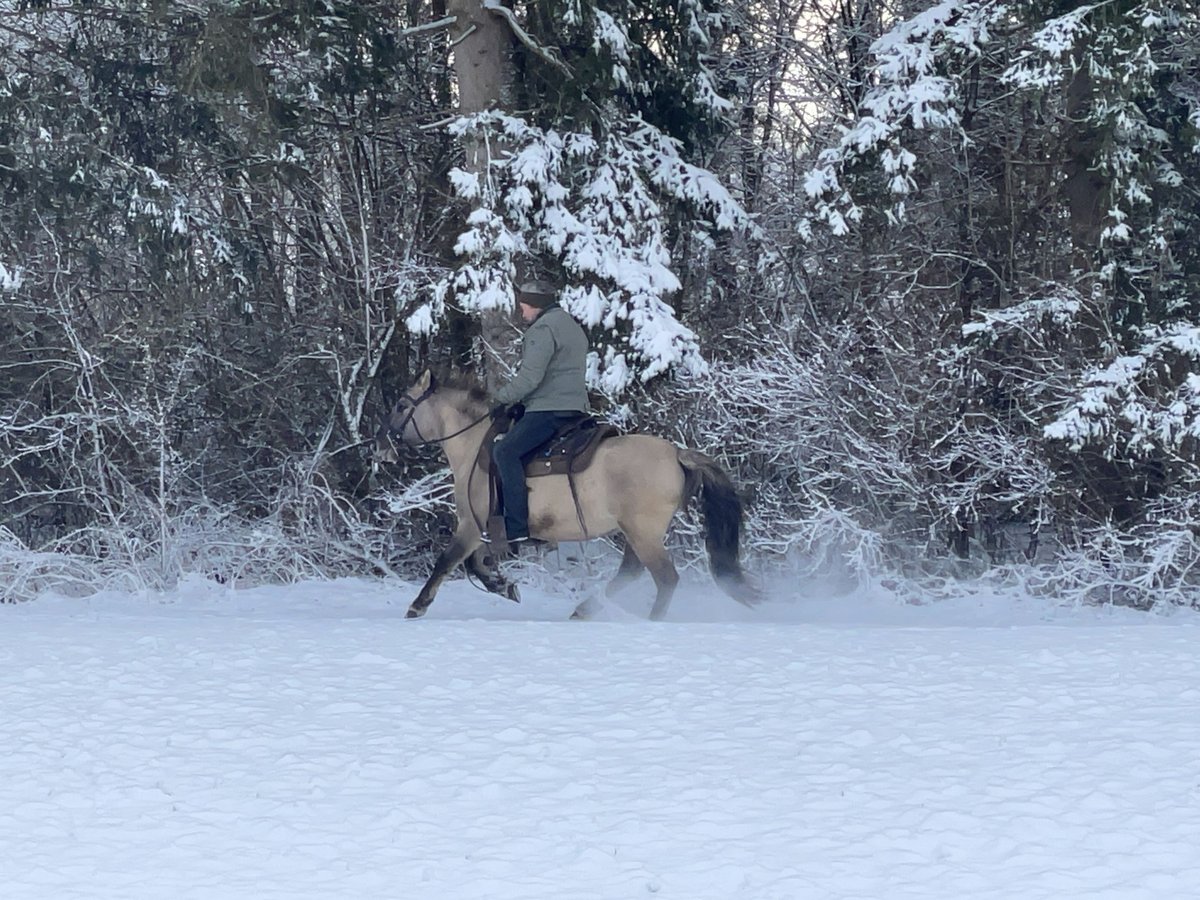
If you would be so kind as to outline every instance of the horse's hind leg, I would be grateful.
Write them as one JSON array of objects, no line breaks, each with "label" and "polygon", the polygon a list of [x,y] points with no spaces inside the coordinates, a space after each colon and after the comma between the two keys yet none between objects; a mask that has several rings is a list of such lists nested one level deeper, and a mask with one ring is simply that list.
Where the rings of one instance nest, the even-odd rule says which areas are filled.
[{"label": "horse's hind leg", "polygon": [[606,596],[610,598],[614,596],[629,585],[643,570],[645,566],[634,550],[629,539],[626,538],[623,557],[616,575],[610,580],[606,587]]},{"label": "horse's hind leg", "polygon": [[636,555],[650,572],[656,585],[657,593],[650,615],[651,620],[660,620],[665,617],[673,594],[679,581],[679,576],[663,544],[665,530],[652,535],[626,532],[626,536]]},{"label": "horse's hind leg", "polygon": [[[641,574],[645,567],[635,551],[630,540],[626,538],[621,562],[618,571],[605,587],[605,596],[611,598],[624,589]],[[597,609],[597,604],[591,597],[581,603],[572,614],[571,619],[582,620],[590,618]]]}]

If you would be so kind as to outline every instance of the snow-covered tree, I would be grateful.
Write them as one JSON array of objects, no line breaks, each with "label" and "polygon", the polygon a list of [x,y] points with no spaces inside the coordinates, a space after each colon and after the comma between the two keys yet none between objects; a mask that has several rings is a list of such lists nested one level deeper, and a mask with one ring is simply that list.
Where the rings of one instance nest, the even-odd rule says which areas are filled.
[{"label": "snow-covered tree", "polygon": [[420,334],[437,328],[448,301],[462,309],[485,312],[512,308],[513,282],[524,273],[546,274],[563,282],[565,305],[592,330],[595,348],[590,375],[595,386],[614,394],[674,367],[697,372],[703,366],[696,335],[678,316],[681,261],[671,259],[675,231],[750,230],[750,221],[738,202],[711,172],[694,162],[705,144],[722,131],[730,102],[723,96],[718,74],[729,17],[722,4],[698,0],[642,4],[577,0],[567,4],[529,3],[512,10],[487,1],[482,5],[516,35],[514,66],[518,73],[508,100],[511,108],[462,115],[450,129],[473,152],[492,150],[485,163],[474,162],[455,171],[451,183],[468,208],[465,226],[454,247],[462,263],[437,289],[432,300],[410,311],[408,328]]},{"label": "snow-covered tree", "polygon": [[[418,279],[437,231],[441,139],[418,128],[440,114],[429,42],[402,33],[424,10],[382,1],[375,3],[134,4],[102,9],[88,4],[6,4],[0,16],[0,46],[8,64],[0,76],[0,262],[0,490],[6,521],[19,521],[28,539],[82,528],[101,514],[136,532],[146,524],[140,503],[151,494],[183,510],[200,494],[213,503],[264,510],[295,454],[319,460],[336,491],[366,484],[361,454],[342,451],[372,427],[367,400],[387,359],[402,362],[409,348],[398,340],[393,297],[398,284]],[[174,479],[158,463],[171,457],[184,461]]]},{"label": "snow-covered tree", "polygon": [[[913,444],[939,448],[948,485],[977,485],[961,534],[989,515],[1072,521],[1143,521],[1156,497],[1194,479],[1194,330],[1198,284],[1193,233],[1200,207],[1195,190],[1200,100],[1196,94],[1199,19],[1194,4],[1180,1],[1023,3],[1000,0],[946,0],[911,10],[873,43],[870,84],[857,111],[807,174],[805,186],[812,205],[799,222],[802,235],[820,241],[819,222],[862,255],[868,297],[889,296],[888,368],[915,361],[907,377],[928,371],[938,412]],[[1014,492],[1004,467],[990,464],[986,445],[1028,448],[1054,472],[1032,493]],[[859,307],[859,314],[876,321],[879,309]]]}]

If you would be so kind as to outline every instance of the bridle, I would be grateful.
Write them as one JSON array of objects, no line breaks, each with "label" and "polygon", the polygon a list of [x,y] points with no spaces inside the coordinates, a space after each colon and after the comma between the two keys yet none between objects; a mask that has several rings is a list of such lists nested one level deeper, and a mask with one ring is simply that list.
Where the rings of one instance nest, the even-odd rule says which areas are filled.
[{"label": "bridle", "polygon": [[[404,443],[404,432],[411,423],[418,440],[417,447],[441,444],[470,430],[491,416],[491,411],[486,411],[463,427],[447,435],[427,439],[421,432],[415,420],[415,414],[420,405],[430,398],[437,391],[438,384],[431,378],[428,386],[417,398],[412,398],[402,394],[393,408],[393,415],[399,413],[403,408],[404,414],[397,426],[393,426],[391,414],[387,417],[386,432],[395,452],[398,437],[400,443]],[[468,507],[481,533],[484,528],[468,499]],[[471,491],[471,482],[479,466],[474,465],[468,477],[468,498]]]},{"label": "bridle", "polygon": [[418,439],[416,446],[424,446],[442,443],[464,433],[477,425],[489,416],[491,412],[485,412],[462,428],[450,434],[433,438],[427,438],[422,435],[414,417],[418,407],[432,396],[438,386],[431,378],[429,386],[415,400],[403,395],[397,402],[393,411],[395,414],[403,406],[405,415],[398,426],[392,426],[390,415],[387,428],[389,439],[394,441],[397,436],[403,443],[403,434],[407,427],[411,424]]}]

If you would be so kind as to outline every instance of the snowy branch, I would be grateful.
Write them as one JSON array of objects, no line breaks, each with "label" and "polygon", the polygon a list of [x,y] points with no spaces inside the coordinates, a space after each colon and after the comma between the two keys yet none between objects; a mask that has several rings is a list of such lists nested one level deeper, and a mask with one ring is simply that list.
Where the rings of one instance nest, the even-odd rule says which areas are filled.
[{"label": "snowy branch", "polygon": [[483,0],[483,8],[504,18],[516,37],[526,46],[541,58],[556,68],[569,78],[573,77],[573,73],[570,67],[549,50],[536,42],[521,26],[517,20],[515,14],[497,0]]},{"label": "snowy branch", "polygon": [[397,33],[400,39],[420,34],[428,34],[434,32],[443,30],[451,26],[457,22],[457,16],[446,16],[444,18],[431,22],[403,29]]}]

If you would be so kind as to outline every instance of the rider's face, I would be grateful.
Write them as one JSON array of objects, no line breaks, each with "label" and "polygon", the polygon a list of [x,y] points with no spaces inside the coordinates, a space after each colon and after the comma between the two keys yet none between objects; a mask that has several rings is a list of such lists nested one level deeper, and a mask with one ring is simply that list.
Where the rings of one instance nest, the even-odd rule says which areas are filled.
[{"label": "rider's face", "polygon": [[531,323],[540,311],[538,307],[532,306],[523,302],[519,302],[519,307],[522,318],[526,323]]}]

